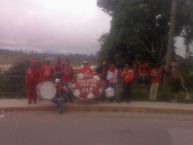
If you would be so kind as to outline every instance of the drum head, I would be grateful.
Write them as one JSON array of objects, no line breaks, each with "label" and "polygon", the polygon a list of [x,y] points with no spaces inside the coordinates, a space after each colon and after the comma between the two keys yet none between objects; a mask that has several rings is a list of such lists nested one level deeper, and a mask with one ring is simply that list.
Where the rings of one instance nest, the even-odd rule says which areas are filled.
[{"label": "drum head", "polygon": [[115,92],[114,88],[110,87],[109,87],[105,90],[105,94],[107,98],[111,98],[115,96]]},{"label": "drum head", "polygon": [[53,98],[56,94],[56,88],[54,84],[55,83],[53,83],[49,81],[44,81],[46,82],[41,82],[43,83],[39,84],[38,89],[38,94],[39,94],[41,98],[49,100]]}]

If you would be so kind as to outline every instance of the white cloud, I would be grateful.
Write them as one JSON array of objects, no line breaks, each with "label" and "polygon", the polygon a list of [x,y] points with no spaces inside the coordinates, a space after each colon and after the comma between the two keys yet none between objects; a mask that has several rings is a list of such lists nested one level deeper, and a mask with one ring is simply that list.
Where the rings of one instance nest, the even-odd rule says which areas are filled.
[{"label": "white cloud", "polygon": [[87,53],[87,54],[94,53],[98,50],[99,46],[97,40],[99,36],[103,33],[108,31],[110,26],[110,17],[103,13],[96,5],[96,0],[33,0],[0,0],[0,41],[0,48],[21,49],[32,49],[45,52],[50,51],[58,52],[62,52]]}]

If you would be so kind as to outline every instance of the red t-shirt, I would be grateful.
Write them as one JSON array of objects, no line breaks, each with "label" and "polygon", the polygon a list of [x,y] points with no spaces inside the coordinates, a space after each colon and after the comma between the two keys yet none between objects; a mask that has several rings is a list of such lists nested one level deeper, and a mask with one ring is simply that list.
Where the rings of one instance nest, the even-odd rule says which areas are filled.
[{"label": "red t-shirt", "polygon": [[93,70],[89,67],[91,66],[84,66],[79,69],[79,73],[88,74],[93,74]]},{"label": "red t-shirt", "polygon": [[144,63],[145,64],[141,64],[139,67],[139,73],[142,77],[143,76],[149,75],[150,71],[150,68],[148,64]]},{"label": "red t-shirt", "polygon": [[40,76],[39,80],[40,82],[44,81],[48,81],[52,80],[53,76],[53,67],[52,66],[47,64],[43,64],[40,69]]},{"label": "red t-shirt", "polygon": [[63,79],[64,83],[69,83],[73,81],[73,75],[74,71],[72,67],[69,65],[65,65],[63,69]]},{"label": "red t-shirt", "polygon": [[39,73],[38,68],[33,67],[29,67],[26,72],[25,77],[25,79],[26,85],[30,86],[31,85],[37,85],[39,76]]},{"label": "red t-shirt", "polygon": [[54,70],[55,68],[55,72],[62,72],[63,70],[64,65],[62,63],[58,63],[56,64]]},{"label": "red t-shirt", "polygon": [[152,69],[150,73],[151,78],[152,78],[151,82],[154,83],[159,83],[160,79],[160,74],[158,70],[156,69]]},{"label": "red t-shirt", "polygon": [[123,70],[122,74],[121,75],[124,83],[132,82],[134,79],[134,69],[130,69],[126,70]]}]

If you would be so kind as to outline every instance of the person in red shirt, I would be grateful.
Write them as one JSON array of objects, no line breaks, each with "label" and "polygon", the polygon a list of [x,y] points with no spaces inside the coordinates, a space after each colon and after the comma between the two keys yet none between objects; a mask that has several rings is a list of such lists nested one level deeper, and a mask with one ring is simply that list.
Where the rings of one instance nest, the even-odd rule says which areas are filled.
[{"label": "person in red shirt", "polygon": [[32,60],[30,65],[26,72],[25,77],[25,82],[27,90],[27,93],[28,103],[31,104],[33,100],[33,103],[37,103],[37,98],[36,89],[38,82],[38,77],[39,73],[37,65],[37,61],[36,60]]},{"label": "person in red shirt", "polygon": [[123,91],[123,100],[128,101],[132,100],[131,99],[132,91],[132,86],[134,79],[135,74],[133,73],[135,73],[133,68],[130,68],[128,64],[126,64],[121,74],[121,76],[123,83],[124,90]]},{"label": "person in red shirt", "polygon": [[52,81],[53,80],[53,76],[54,70],[52,66],[53,65],[51,65],[49,60],[46,60],[44,64],[40,67],[39,82],[48,81]]},{"label": "person in red shirt", "polygon": [[79,70],[79,73],[81,73],[87,76],[89,76],[93,74],[94,73],[87,61],[85,61],[84,60],[83,65]]},{"label": "person in red shirt", "polygon": [[160,81],[161,77],[160,72],[158,66],[156,66],[152,68],[150,72],[151,79],[151,83],[149,95],[149,100],[151,100],[155,101],[157,97],[157,94]]},{"label": "person in red shirt", "polygon": [[57,61],[54,67],[54,70],[56,74],[61,74],[62,73],[64,64],[63,65],[61,57],[58,57]]},{"label": "person in red shirt", "polygon": [[72,84],[74,80],[74,71],[71,65],[70,64],[70,60],[66,59],[65,62],[63,69],[63,74],[62,72],[63,76],[63,82],[66,87],[67,87],[68,91],[67,93],[68,99],[70,102],[73,102],[73,96],[74,98],[72,91]]},{"label": "person in red shirt", "polygon": [[71,65],[70,64],[70,60],[66,59],[65,62],[63,69],[63,82],[70,85],[72,84],[74,75],[74,71]]},{"label": "person in red shirt", "polygon": [[144,84],[145,85],[149,84],[150,80],[150,65],[149,67],[148,63],[144,63],[140,65],[139,66],[139,77],[140,81],[139,79],[140,83],[140,84]]}]

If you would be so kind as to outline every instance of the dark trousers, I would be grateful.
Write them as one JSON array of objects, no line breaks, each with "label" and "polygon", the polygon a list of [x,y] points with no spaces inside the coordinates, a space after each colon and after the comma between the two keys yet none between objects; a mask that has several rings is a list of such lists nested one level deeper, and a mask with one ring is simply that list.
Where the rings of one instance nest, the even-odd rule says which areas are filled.
[{"label": "dark trousers", "polygon": [[132,82],[127,82],[129,83],[124,83],[124,87],[123,85],[124,89],[123,94],[123,99],[122,100],[126,101],[130,101],[132,96]]}]

